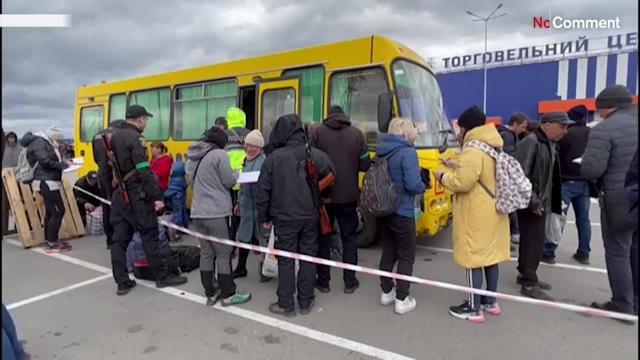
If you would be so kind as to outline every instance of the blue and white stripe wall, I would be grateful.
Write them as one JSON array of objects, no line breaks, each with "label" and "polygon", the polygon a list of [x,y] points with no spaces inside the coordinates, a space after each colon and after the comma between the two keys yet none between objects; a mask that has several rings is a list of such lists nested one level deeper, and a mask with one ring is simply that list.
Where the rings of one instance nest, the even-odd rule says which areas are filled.
[{"label": "blue and white stripe wall", "polygon": [[[638,51],[632,51],[569,59],[495,67],[487,69],[487,116],[500,116],[505,122],[512,112],[519,111],[526,113],[533,119],[538,119],[538,102],[544,100],[559,100],[593,98],[608,85],[621,84],[627,86],[632,93],[638,94]],[[443,73],[437,76],[442,91],[445,110],[449,118],[455,118],[471,105],[483,106],[483,69]]]}]

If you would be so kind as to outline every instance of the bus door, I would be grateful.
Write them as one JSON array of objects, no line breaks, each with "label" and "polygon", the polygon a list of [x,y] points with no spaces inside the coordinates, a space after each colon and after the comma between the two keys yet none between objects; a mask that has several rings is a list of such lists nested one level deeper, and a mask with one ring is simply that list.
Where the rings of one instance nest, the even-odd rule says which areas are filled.
[{"label": "bus door", "polygon": [[79,121],[77,124],[75,147],[75,157],[85,157],[84,164],[78,173],[78,176],[85,174],[94,162],[92,148],[92,142],[96,134],[104,129],[106,122],[106,102],[95,101],[85,104],[79,104]]},{"label": "bus door", "polygon": [[258,125],[265,139],[267,143],[270,133],[279,117],[284,115],[293,113],[298,114],[300,113],[299,89],[300,83],[299,77],[288,77],[271,80],[262,80],[258,82],[258,95],[257,99],[258,119]]}]

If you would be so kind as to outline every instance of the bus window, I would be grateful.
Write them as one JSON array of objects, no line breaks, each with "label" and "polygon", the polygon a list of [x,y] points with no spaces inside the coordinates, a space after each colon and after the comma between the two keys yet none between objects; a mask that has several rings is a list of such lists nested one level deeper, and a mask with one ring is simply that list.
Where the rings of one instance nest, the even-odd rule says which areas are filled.
[{"label": "bus window", "polygon": [[204,131],[213,126],[216,118],[220,116],[225,116],[228,108],[236,106],[237,84],[235,80],[226,80],[212,83],[192,85],[177,88],[174,103],[174,113],[172,137],[177,140],[192,140],[200,138]]},{"label": "bus window", "polygon": [[264,138],[268,141],[272,129],[278,119],[283,115],[295,113],[295,101],[296,97],[295,93],[295,89],[291,88],[280,88],[282,89],[266,90],[262,96],[262,113],[261,130]]},{"label": "bus window", "polygon": [[300,93],[301,109],[300,116],[303,123],[312,122],[322,122],[322,113],[324,85],[324,68],[321,66],[317,66],[309,68],[288,70],[283,73],[283,76],[293,76],[297,75],[301,77],[300,88]]},{"label": "bus window", "polygon": [[379,95],[389,92],[384,70],[380,68],[369,69],[341,72],[333,74],[330,81],[330,101],[329,106],[339,105],[350,119],[352,124],[358,128],[364,133],[366,140],[369,145],[376,145],[378,141],[377,107]]},{"label": "bus window", "polygon": [[117,94],[115,95],[111,95],[110,99],[109,108],[109,123],[119,119],[125,119],[126,107],[126,94]]},{"label": "bus window", "polygon": [[169,87],[165,88],[142,91],[131,93],[129,100],[129,105],[137,104],[145,107],[147,111],[153,115],[149,120],[143,134],[146,140],[167,140],[169,137],[170,110],[171,91]]},{"label": "bus window", "polygon": [[85,107],[81,109],[80,128],[80,140],[83,142],[90,142],[97,133],[103,130],[103,106],[101,105],[99,106]]}]

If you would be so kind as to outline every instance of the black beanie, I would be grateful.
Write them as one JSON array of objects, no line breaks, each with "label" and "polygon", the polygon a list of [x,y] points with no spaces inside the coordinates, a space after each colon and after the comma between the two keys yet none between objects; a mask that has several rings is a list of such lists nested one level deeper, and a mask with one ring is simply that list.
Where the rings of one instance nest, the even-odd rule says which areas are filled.
[{"label": "black beanie", "polygon": [[567,114],[568,114],[569,118],[579,124],[585,124],[588,112],[588,109],[583,105],[577,105],[568,110]]},{"label": "black beanie", "polygon": [[485,125],[486,121],[486,116],[480,108],[476,106],[472,106],[466,110],[459,116],[458,121],[458,126],[468,131],[476,127]]},{"label": "black beanie", "polygon": [[631,105],[632,101],[631,93],[625,86],[621,85],[613,85],[606,88],[599,93],[596,98],[596,109],[604,109],[615,108],[620,109],[625,108]]},{"label": "black beanie", "polygon": [[222,150],[226,145],[228,141],[228,137],[227,133],[223,130],[214,126],[205,132],[201,140],[205,142],[210,143],[217,145]]}]

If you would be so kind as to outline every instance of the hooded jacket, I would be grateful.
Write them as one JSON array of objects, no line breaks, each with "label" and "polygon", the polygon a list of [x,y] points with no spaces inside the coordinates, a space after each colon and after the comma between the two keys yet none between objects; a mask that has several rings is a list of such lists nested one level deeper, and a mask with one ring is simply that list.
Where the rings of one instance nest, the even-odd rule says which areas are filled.
[{"label": "hooded jacket", "polygon": [[352,126],[350,120],[342,113],[333,113],[310,136],[311,144],[328,155],[336,169],[336,177],[334,185],[327,191],[328,203],[340,204],[345,203],[357,202],[359,198],[358,171],[365,172],[370,166],[370,159],[366,143],[362,131]]},{"label": "hooded jacket", "polygon": [[528,210],[535,211],[541,204],[546,212],[550,211],[557,214],[561,214],[561,178],[560,165],[557,152],[556,145],[548,139],[542,129],[538,128],[522,140],[517,149],[516,158],[521,165],[525,176],[529,179],[532,184],[532,193],[530,203]]},{"label": "hooded jacket", "polygon": [[422,194],[425,190],[425,185],[422,181],[418,161],[416,150],[408,141],[399,136],[391,134],[387,134],[382,137],[381,141],[376,150],[377,156],[386,156],[394,150],[399,148],[400,149],[387,160],[389,176],[395,186],[396,190],[402,197],[400,205],[394,214],[413,219],[415,215],[414,211],[415,197]]},{"label": "hooded jacket", "polygon": [[184,197],[186,186],[185,174],[186,174],[185,168],[185,164],[180,160],[176,160],[172,165],[171,169],[171,173],[168,184],[168,187],[164,194],[165,198],[170,197],[176,196],[176,195]]},{"label": "hooded jacket", "polygon": [[68,167],[67,163],[62,161],[56,152],[52,143],[45,133],[41,132],[34,133],[26,133],[20,141],[20,144],[27,149],[27,160],[31,166],[39,165],[35,167],[33,180],[46,181],[46,180],[55,181],[60,181],[62,177],[62,171]]},{"label": "hooded jacket", "polygon": [[624,192],[624,180],[631,161],[638,147],[638,123],[637,106],[618,110],[608,116],[597,125],[591,129],[581,164],[581,173],[587,180],[598,180],[603,192]]},{"label": "hooded jacket", "polygon": [[[276,223],[283,221],[316,221],[318,217],[318,209],[315,205],[306,171],[306,157],[305,134],[300,119],[295,115],[283,115],[276,123],[271,133],[269,143],[265,148],[266,157],[260,173],[256,195],[256,205],[258,212],[258,219],[262,223],[272,220]],[[331,172],[335,173],[333,165],[327,155],[318,149],[311,148],[311,157],[315,164],[320,179],[324,177]]]},{"label": "hooded jacket", "polygon": [[503,141],[503,151],[511,156],[515,157],[517,144],[518,144],[519,140],[518,136],[510,129],[508,127],[501,125],[497,125],[496,128],[500,135]]},{"label": "hooded jacket", "polygon": [[[17,136],[14,132],[10,132],[3,138],[3,142],[6,142],[6,146],[2,156],[2,168],[17,167],[18,157],[22,149],[17,140]],[[16,139],[16,143],[14,145],[10,145],[6,140],[9,135],[13,135]]]},{"label": "hooded jacket", "polygon": [[[510,259],[509,243],[510,239],[509,224],[509,216],[497,213],[494,201],[479,184],[479,180],[495,193],[496,183],[496,164],[494,159],[489,155],[478,149],[464,146],[456,162],[458,168],[446,171],[441,180],[442,185],[454,193],[452,206],[453,212],[453,259],[456,264],[467,269],[489,266]],[[493,125],[485,125],[471,129],[465,136],[464,143],[474,140],[483,142],[494,148],[501,148],[503,144],[502,137]]]},{"label": "hooded jacket", "polygon": [[[230,190],[237,180],[239,174],[231,168],[226,152],[216,144],[200,141],[196,141],[189,146],[187,152],[187,159],[185,170],[193,191],[191,206],[191,218],[195,219],[199,218],[206,219],[227,217],[232,215],[232,206]],[[194,174],[199,162],[198,173]]]}]

